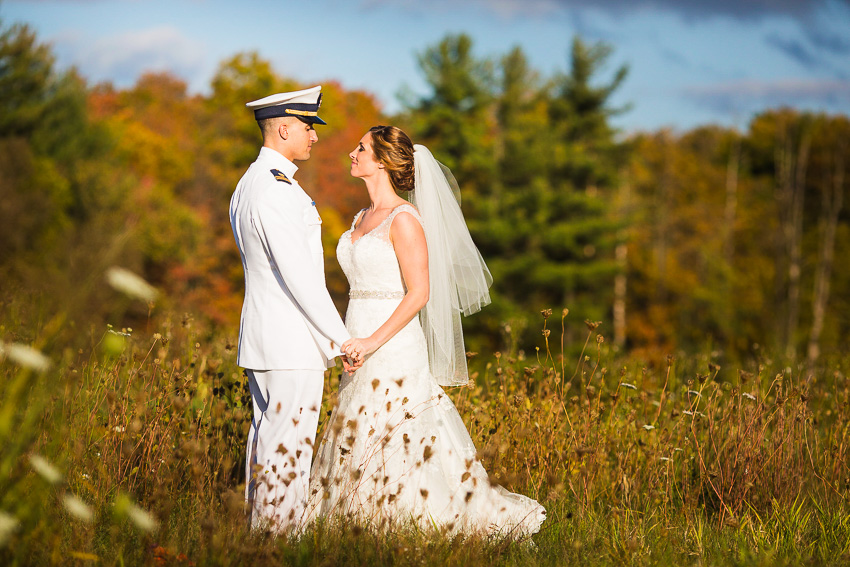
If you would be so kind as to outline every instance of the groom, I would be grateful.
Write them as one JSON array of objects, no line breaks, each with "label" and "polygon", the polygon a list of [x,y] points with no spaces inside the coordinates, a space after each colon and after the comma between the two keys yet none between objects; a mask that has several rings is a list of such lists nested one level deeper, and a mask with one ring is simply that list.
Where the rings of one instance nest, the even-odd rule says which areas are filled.
[{"label": "groom", "polygon": [[325,371],[341,353],[340,346],[350,338],[326,288],[320,217],[314,203],[293,177],[298,167],[292,162],[309,159],[312,144],[319,140],[313,125],[326,123],[317,115],[321,100],[320,85],[309,89],[272,95],[246,104],[253,112],[263,135],[263,145],[257,158],[238,183],[230,203],[230,221],[245,273],[245,294],[241,317],[237,364],[247,370],[254,411],[247,444],[246,473],[246,494],[252,527],[267,526],[276,531],[298,526],[306,504],[310,468],[322,397]]}]

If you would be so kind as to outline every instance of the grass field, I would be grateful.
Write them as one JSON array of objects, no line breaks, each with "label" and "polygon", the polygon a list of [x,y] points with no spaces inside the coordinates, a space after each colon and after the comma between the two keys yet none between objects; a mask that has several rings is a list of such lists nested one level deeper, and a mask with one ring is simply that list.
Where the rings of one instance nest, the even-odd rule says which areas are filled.
[{"label": "grass field", "polygon": [[[740,368],[717,367],[710,355],[678,354],[655,366],[614,353],[598,327],[545,313],[539,352],[480,353],[472,358],[474,386],[447,390],[460,411],[493,481],[542,501],[549,518],[531,543],[451,537],[409,529],[388,533],[343,521],[315,526],[298,538],[276,538],[247,530],[243,505],[245,440],[250,417],[250,400],[241,370],[235,366],[235,340],[182,316],[145,332],[116,328],[79,330],[74,348],[60,336],[69,323],[61,316],[39,324],[32,351],[8,342],[0,366],[0,565],[666,565],[850,565],[850,383],[846,376],[849,358],[825,362],[823,368],[808,370],[760,356]],[[558,341],[564,325],[587,330],[587,344],[581,356],[563,359]],[[325,410],[331,409],[340,370],[334,370],[326,384]],[[1,331],[15,338],[11,319]]]}]

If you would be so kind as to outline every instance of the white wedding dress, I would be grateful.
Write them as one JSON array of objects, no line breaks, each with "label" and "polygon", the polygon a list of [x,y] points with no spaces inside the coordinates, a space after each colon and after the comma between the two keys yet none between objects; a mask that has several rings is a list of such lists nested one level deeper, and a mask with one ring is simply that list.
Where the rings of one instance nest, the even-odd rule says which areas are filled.
[{"label": "white wedding dress", "polygon": [[[425,338],[417,316],[366,360],[353,375],[343,374],[338,400],[312,466],[310,493],[305,519],[309,522],[320,516],[344,515],[379,527],[410,522],[422,528],[433,528],[450,533],[497,534],[520,539],[538,531],[545,518],[545,509],[534,500],[493,485],[476,455],[475,447],[456,408],[429,372]],[[345,324],[352,337],[368,337],[389,318],[404,296],[402,276],[389,235],[392,220],[400,213],[408,213],[420,220],[415,207],[401,204],[380,225],[354,242],[350,240],[355,224],[340,237],[336,256],[352,288]]]}]

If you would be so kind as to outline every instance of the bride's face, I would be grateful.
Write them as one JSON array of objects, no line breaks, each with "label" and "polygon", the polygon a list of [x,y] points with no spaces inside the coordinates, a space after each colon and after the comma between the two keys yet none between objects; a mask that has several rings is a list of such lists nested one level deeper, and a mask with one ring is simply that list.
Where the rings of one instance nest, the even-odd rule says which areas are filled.
[{"label": "bride's face", "polygon": [[376,161],[374,155],[371,144],[371,133],[367,132],[360,140],[357,147],[348,155],[352,161],[350,170],[351,176],[360,178],[369,177],[376,174],[383,169],[382,165]]}]

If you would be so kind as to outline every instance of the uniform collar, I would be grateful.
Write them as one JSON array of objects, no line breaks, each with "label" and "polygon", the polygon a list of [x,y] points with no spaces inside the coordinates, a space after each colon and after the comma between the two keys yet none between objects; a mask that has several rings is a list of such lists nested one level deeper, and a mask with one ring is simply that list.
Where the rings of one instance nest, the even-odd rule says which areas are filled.
[{"label": "uniform collar", "polygon": [[270,163],[272,165],[283,172],[288,178],[292,179],[298,169],[298,166],[275,150],[265,146],[263,146],[260,151],[259,158]]}]

